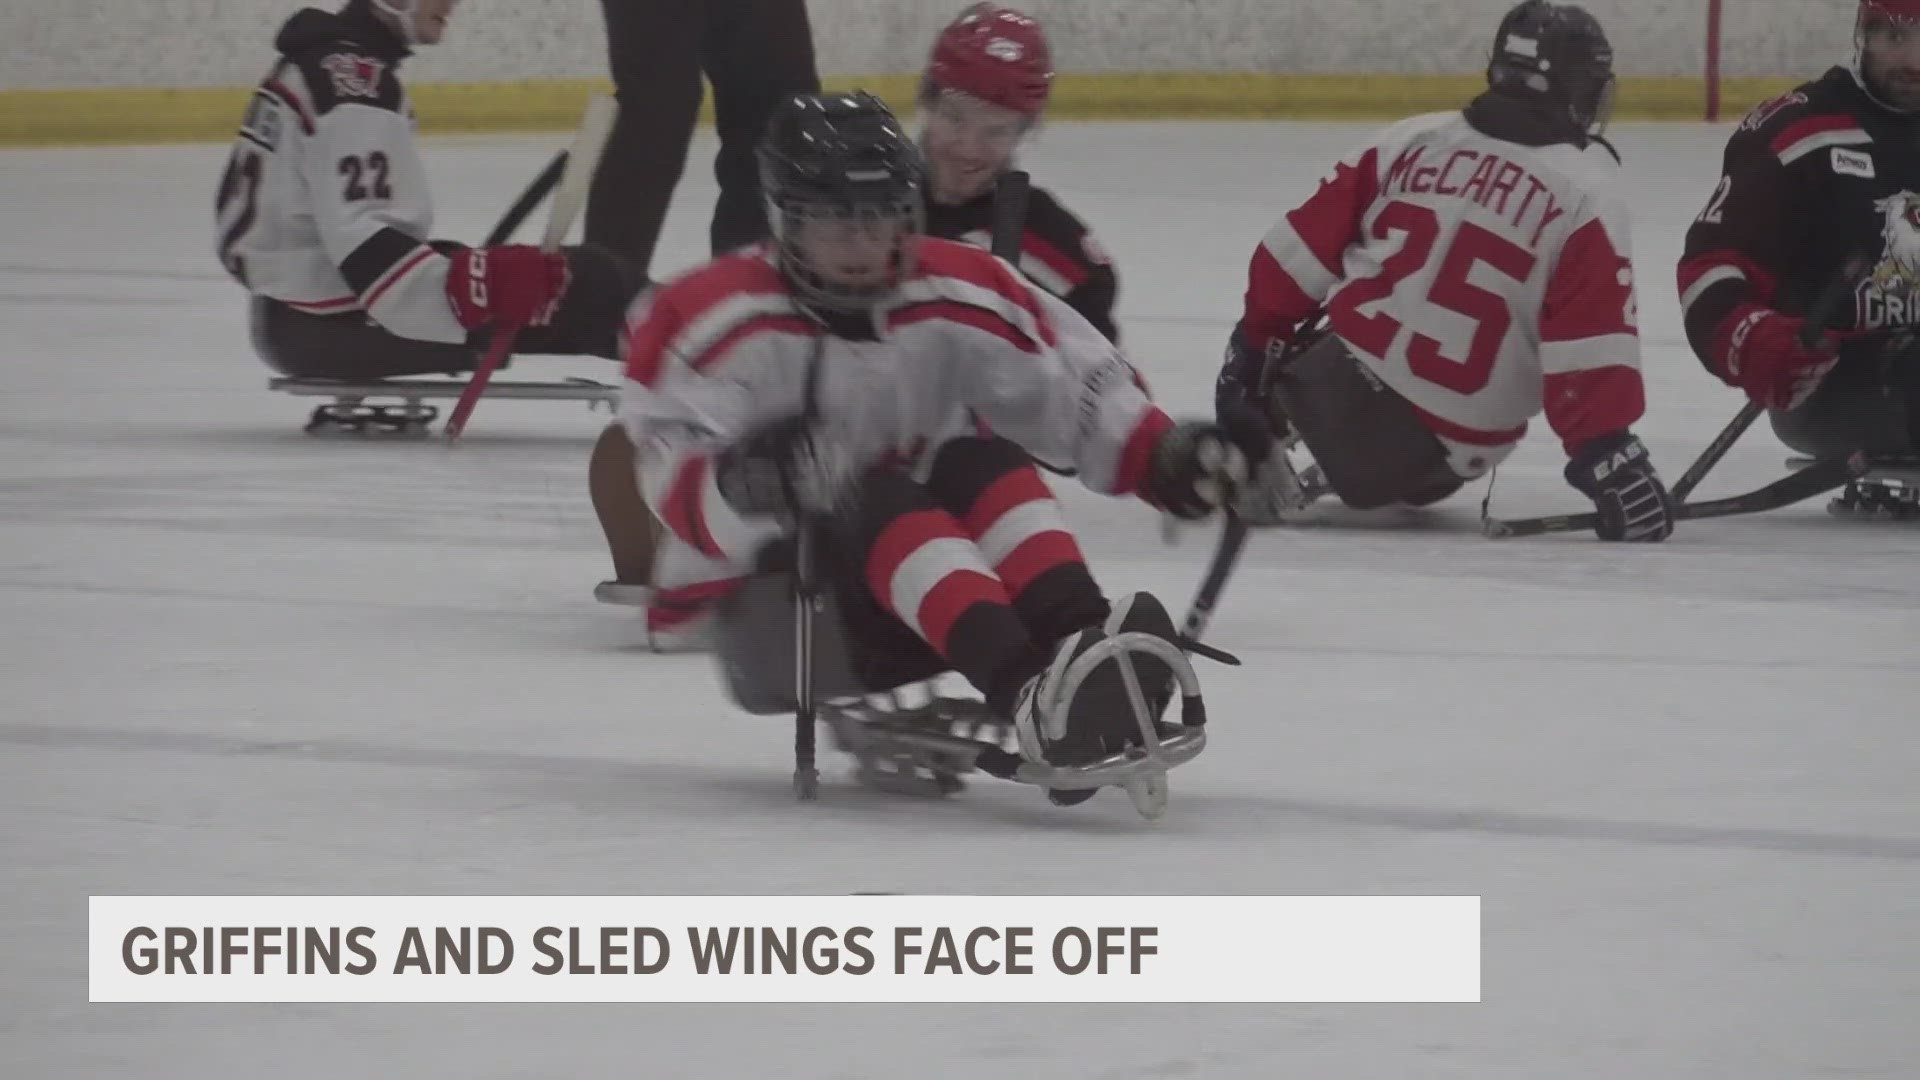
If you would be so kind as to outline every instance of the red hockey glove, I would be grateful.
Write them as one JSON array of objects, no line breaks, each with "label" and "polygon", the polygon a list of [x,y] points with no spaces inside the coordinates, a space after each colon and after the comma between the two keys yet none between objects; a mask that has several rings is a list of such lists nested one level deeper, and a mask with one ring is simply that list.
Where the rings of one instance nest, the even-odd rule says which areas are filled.
[{"label": "red hockey glove", "polygon": [[562,253],[546,253],[533,246],[511,245],[486,248],[465,248],[454,251],[445,289],[457,320],[470,331],[486,327],[506,329],[545,325],[552,318],[569,283],[568,262]]},{"label": "red hockey glove", "polygon": [[1824,334],[1816,348],[1808,349],[1800,340],[1806,321],[1751,303],[1735,309],[1724,324],[1718,351],[1726,378],[1746,391],[1750,399],[1765,408],[1790,409],[1804,402],[1838,361],[1837,344],[1832,337]]}]

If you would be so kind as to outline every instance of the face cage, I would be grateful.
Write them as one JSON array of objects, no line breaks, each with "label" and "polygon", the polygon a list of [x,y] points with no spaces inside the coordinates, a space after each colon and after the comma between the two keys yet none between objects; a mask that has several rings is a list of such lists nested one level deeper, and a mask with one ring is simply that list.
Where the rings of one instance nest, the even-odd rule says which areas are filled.
[{"label": "face cage", "polygon": [[[1569,107],[1575,124],[1581,126],[1589,137],[1596,138],[1603,136],[1611,118],[1617,95],[1618,85],[1616,77],[1609,71],[1589,94],[1576,94]],[[1583,80],[1580,89],[1585,91],[1590,84]],[[1582,97],[1587,99],[1583,110]]]},{"label": "face cage", "polygon": [[378,10],[394,18],[398,26],[398,31],[404,43],[411,47],[418,44],[416,20],[417,6],[414,0],[371,0],[372,5]]},{"label": "face cage", "polygon": [[[770,199],[768,206],[772,237],[781,270],[798,294],[810,304],[832,312],[857,313],[868,311],[897,293],[912,263],[916,241],[925,231],[924,211],[918,198],[911,198],[883,206],[868,205],[852,207],[801,202],[781,203]],[[803,234],[808,221],[850,221],[865,223],[897,222],[897,230],[889,260],[889,273],[881,284],[862,286],[831,282],[813,266],[803,245]]]},{"label": "face cage", "polygon": [[1920,19],[1893,14],[1862,5],[1857,15],[1854,33],[1854,53],[1852,69],[1858,83],[1875,102],[1895,113],[1917,111],[1898,109],[1883,91],[1875,88],[1867,70],[1867,44],[1869,36],[1877,31],[1892,29],[1902,31],[1908,36],[1920,34]]}]

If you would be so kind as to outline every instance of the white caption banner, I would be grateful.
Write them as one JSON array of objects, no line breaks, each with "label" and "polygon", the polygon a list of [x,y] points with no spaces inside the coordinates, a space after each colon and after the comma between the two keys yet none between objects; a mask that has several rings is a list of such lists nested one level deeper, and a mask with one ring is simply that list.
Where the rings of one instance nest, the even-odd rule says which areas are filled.
[{"label": "white caption banner", "polygon": [[326,896],[90,897],[89,995],[96,1002],[1475,1002],[1481,993],[1480,897],[1098,896]]}]

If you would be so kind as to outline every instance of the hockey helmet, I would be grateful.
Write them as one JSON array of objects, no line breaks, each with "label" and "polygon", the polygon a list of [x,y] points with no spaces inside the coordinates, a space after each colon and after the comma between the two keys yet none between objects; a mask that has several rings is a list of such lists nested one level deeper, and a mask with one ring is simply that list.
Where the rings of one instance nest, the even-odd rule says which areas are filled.
[{"label": "hockey helmet", "polygon": [[923,98],[942,92],[960,92],[1012,111],[1033,121],[1045,111],[1055,73],[1050,47],[1043,27],[1032,17],[987,1],[971,5],[941,32],[934,43],[924,77]]},{"label": "hockey helmet", "polygon": [[1487,72],[1488,86],[1498,93],[1533,99],[1546,105],[1556,124],[1564,124],[1566,137],[1579,140],[1602,134],[1610,115],[1616,84],[1613,69],[1613,50],[1597,18],[1576,4],[1556,4],[1543,0],[1525,0],[1505,14],[1497,32]]},{"label": "hockey helmet", "polygon": [[[1916,86],[1915,70],[1920,67],[1920,0],[1860,0],[1855,27],[1853,72],[1857,81],[1873,99],[1889,109],[1901,112],[1920,112],[1920,86]],[[1870,44],[1875,55],[1869,58]]]},{"label": "hockey helmet", "polygon": [[[923,230],[926,167],[920,150],[884,103],[869,92],[794,94],[776,107],[757,152],[760,176],[781,268],[803,298],[828,310],[853,311],[868,309],[896,289],[911,261],[913,238]],[[885,273],[877,277],[848,266],[858,258],[826,259],[822,247],[827,243],[864,244],[885,241]]]}]

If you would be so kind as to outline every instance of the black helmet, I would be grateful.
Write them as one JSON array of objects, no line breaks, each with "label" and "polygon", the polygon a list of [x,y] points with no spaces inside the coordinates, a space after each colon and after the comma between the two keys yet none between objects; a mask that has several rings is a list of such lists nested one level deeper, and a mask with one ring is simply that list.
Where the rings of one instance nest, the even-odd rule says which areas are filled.
[{"label": "black helmet", "polygon": [[[897,287],[911,250],[907,241],[922,230],[926,165],[919,149],[887,106],[870,92],[846,94],[794,94],[776,108],[757,152],[762,187],[783,269],[805,297],[833,310],[859,310],[869,307]],[[884,284],[837,284],[824,278],[799,245],[806,222],[820,217],[859,221],[896,228],[901,241],[895,248],[892,272]]]},{"label": "black helmet", "polygon": [[1498,28],[1487,72],[1488,87],[1496,94],[1530,101],[1543,109],[1560,140],[1583,144],[1603,131],[1611,111],[1614,90],[1613,51],[1598,20],[1578,4],[1554,4],[1544,0],[1526,0],[1507,12]]}]

